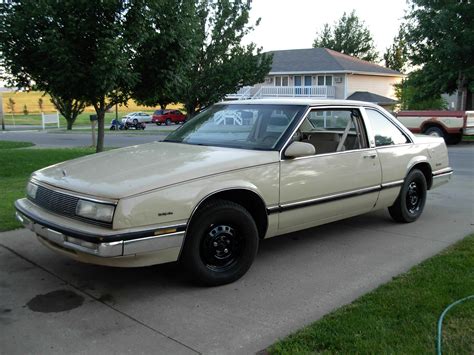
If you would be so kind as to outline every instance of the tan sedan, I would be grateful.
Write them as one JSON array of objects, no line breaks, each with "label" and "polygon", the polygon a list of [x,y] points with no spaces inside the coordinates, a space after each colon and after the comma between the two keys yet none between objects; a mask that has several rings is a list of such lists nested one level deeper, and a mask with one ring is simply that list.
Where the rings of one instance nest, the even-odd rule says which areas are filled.
[{"label": "tan sedan", "polygon": [[181,260],[198,281],[210,286],[232,282],[246,273],[255,258],[260,240],[385,208],[397,222],[413,222],[419,218],[425,206],[427,191],[449,181],[452,173],[445,144],[442,138],[413,135],[385,110],[375,105],[357,101],[255,100],[220,103],[206,110],[169,135],[164,141],[110,151],[73,160],[42,169],[33,173],[27,187],[27,197],[16,201],[17,217],[25,226],[34,231],[45,246],[61,254],[83,262],[122,267],[136,267]]}]

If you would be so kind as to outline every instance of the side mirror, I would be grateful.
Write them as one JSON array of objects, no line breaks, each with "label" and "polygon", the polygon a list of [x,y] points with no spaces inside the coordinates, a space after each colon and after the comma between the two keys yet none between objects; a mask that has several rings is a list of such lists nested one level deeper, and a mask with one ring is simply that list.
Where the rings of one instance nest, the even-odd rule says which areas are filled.
[{"label": "side mirror", "polygon": [[295,141],[290,144],[286,149],[284,153],[285,157],[292,158],[308,156],[313,155],[316,153],[315,147],[312,144],[308,143]]}]

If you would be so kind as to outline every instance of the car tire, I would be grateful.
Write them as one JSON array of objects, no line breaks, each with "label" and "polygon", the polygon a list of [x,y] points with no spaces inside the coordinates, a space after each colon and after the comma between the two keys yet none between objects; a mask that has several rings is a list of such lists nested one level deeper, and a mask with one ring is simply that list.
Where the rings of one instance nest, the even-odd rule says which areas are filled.
[{"label": "car tire", "polygon": [[167,118],[165,122],[167,126],[171,125],[172,122],[171,119]]},{"label": "car tire", "polygon": [[426,202],[427,194],[427,183],[424,175],[419,169],[413,169],[406,177],[398,197],[394,204],[388,208],[390,215],[395,221],[403,223],[410,223],[416,221],[421,216]]},{"label": "car tire", "polygon": [[451,145],[455,145],[460,143],[462,140],[462,134],[449,134],[445,139],[447,144]]},{"label": "car tire", "polygon": [[198,283],[209,286],[215,286],[227,284],[235,281],[244,275],[250,267],[257,253],[259,241],[257,228],[254,220],[248,211],[240,205],[230,201],[220,200],[215,200],[201,206],[194,216],[188,229],[181,259],[184,266]]},{"label": "car tire", "polygon": [[157,127],[158,126],[161,126],[161,123],[160,122],[156,122]]},{"label": "car tire", "polygon": [[427,128],[423,133],[427,135],[445,138],[445,134],[443,130],[441,128],[434,126]]},{"label": "car tire", "polygon": [[138,124],[138,120],[137,119],[133,119],[133,125],[137,126]]}]

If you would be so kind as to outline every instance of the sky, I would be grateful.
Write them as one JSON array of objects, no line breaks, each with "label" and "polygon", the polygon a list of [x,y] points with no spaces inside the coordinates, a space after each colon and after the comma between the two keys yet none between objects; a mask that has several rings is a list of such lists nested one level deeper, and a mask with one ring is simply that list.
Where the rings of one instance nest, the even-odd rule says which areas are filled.
[{"label": "sky", "polygon": [[344,11],[348,13],[355,9],[359,19],[363,20],[373,35],[375,45],[381,56],[392,43],[393,39],[397,34],[400,23],[408,6],[406,0],[323,0],[253,0],[250,16],[250,23],[255,23],[256,19],[261,18],[260,24],[253,32],[246,36],[244,43],[254,42],[265,51],[288,49],[311,48],[317,31],[326,23],[332,24],[342,16]]}]

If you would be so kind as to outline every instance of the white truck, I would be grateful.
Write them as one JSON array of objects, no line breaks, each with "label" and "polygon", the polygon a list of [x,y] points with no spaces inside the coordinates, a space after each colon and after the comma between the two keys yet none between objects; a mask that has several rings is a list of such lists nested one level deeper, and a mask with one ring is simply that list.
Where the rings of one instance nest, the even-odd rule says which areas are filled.
[{"label": "white truck", "polygon": [[420,133],[444,138],[447,144],[458,144],[462,139],[463,135],[474,135],[474,111],[443,111],[401,111],[397,113],[397,119],[413,133]]}]

